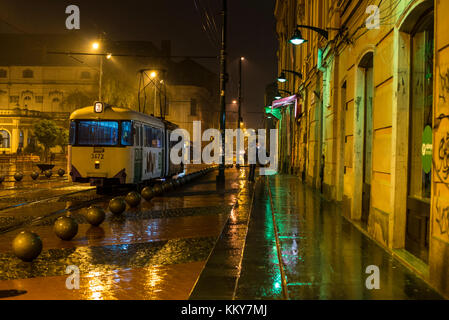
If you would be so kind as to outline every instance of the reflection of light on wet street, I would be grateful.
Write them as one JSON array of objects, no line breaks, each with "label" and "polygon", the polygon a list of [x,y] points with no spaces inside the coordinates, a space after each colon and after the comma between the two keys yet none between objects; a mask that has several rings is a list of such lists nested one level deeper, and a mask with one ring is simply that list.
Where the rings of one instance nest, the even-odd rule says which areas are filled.
[{"label": "reflection of light on wet street", "polygon": [[[55,200],[42,202],[37,205],[23,207],[13,218],[28,217],[33,219],[46,213],[70,208],[70,213],[78,223],[78,234],[70,241],[63,241],[56,237],[53,230],[53,221],[58,215],[41,220],[36,220],[34,224],[24,227],[37,233],[42,238],[44,247],[41,255],[33,263],[33,270],[20,269],[19,262],[11,256],[10,244],[15,233],[9,232],[0,235],[0,262],[7,261],[2,267],[9,271],[0,275],[0,291],[10,286],[10,281],[17,281],[28,293],[22,296],[29,299],[41,298],[46,299],[87,299],[96,300],[119,299],[187,299],[228,217],[237,221],[237,212],[231,210],[237,198],[238,189],[241,184],[237,179],[238,171],[229,171],[231,178],[227,179],[224,194],[216,190],[215,173],[211,173],[206,177],[198,179],[199,183],[192,183],[154,198],[148,202],[143,200],[138,208],[128,209],[120,216],[114,216],[107,209],[108,199],[96,194],[97,204],[106,209],[106,220],[98,227],[91,227],[85,219],[86,208],[73,208],[87,195],[95,194],[95,191],[82,194],[66,195],[74,192],[88,190],[85,185],[66,185],[51,191],[47,190],[36,190],[28,194],[41,197],[56,196]],[[65,281],[69,275],[64,274],[66,265],[76,265],[80,270],[80,290],[65,290]],[[7,211],[9,217],[13,212],[8,209],[0,214],[0,218]]]}]

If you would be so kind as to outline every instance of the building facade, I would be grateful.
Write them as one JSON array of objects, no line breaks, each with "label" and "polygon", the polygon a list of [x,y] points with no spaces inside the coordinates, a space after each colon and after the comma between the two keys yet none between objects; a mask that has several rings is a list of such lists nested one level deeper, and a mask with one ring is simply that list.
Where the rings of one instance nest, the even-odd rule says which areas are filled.
[{"label": "building facade", "polygon": [[[99,98],[100,78],[100,69],[102,72],[102,98],[104,102],[163,117],[170,121],[191,132],[193,121],[202,120],[206,128],[215,127],[218,122],[218,113],[216,113],[218,77],[199,64],[189,59],[177,62],[170,59],[170,41],[162,41],[160,50],[152,42],[138,41],[119,41],[103,40],[101,52],[119,53],[122,57],[103,58],[101,70],[100,57],[81,53],[95,53],[91,47],[92,43],[81,37],[74,35],[38,35],[0,34],[0,41],[5,49],[0,52],[0,154],[13,154],[24,149],[32,140],[32,128],[34,123],[40,119],[55,119],[60,126],[68,127],[68,121],[71,111],[93,104]],[[153,81],[155,85],[148,85],[148,79],[144,90],[139,89],[141,70],[154,70],[159,74]],[[139,105],[139,98],[146,101],[147,107]],[[60,152],[60,148],[54,148],[51,152]]]},{"label": "building facade", "polygon": [[[446,160],[449,124],[448,74],[449,62],[449,44],[448,23],[442,16],[449,10],[449,2],[442,0],[389,0],[385,1],[317,0],[277,0],[275,10],[279,42],[278,61],[279,72],[286,70],[287,81],[279,84],[279,88],[297,94],[296,103],[280,107],[281,116],[277,124],[280,130],[280,162],[282,171],[299,175],[310,185],[320,189],[327,198],[341,203],[346,218],[419,274],[431,285],[444,295],[449,296],[449,171]],[[301,31],[302,37],[308,41],[296,46],[289,42],[296,29]],[[307,27],[296,28],[299,25],[316,27],[328,32],[327,37]]]}]

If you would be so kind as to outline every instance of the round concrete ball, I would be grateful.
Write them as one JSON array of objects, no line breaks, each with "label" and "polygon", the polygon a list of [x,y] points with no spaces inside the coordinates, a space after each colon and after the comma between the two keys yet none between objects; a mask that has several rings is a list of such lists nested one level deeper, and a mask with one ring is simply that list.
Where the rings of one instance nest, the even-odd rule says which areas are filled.
[{"label": "round concrete ball", "polygon": [[19,182],[20,181],[23,179],[23,173],[19,172],[16,172],[14,175],[14,179]]},{"label": "round concrete ball", "polygon": [[52,175],[52,171],[50,170],[46,170],[45,172],[45,176],[48,178],[50,178]]},{"label": "round concrete ball", "polygon": [[68,241],[74,238],[78,232],[78,223],[72,217],[64,216],[57,219],[54,224],[54,231],[56,234],[60,239]]},{"label": "round concrete ball", "polygon": [[104,208],[102,208],[95,206],[91,206],[87,209],[86,220],[93,226],[99,226],[105,219],[105,213],[103,209]]},{"label": "round concrete ball", "polygon": [[31,176],[32,179],[35,180],[39,177],[39,173],[37,171],[33,171],[30,176]]},{"label": "round concrete ball", "polygon": [[163,192],[162,188],[160,184],[156,184],[153,188],[153,191],[155,195],[158,195],[162,193]]},{"label": "round concrete ball", "polygon": [[61,168],[57,171],[57,172],[60,177],[61,177],[65,174],[65,170]]},{"label": "round concrete ball", "polygon": [[154,189],[148,186],[147,186],[143,188],[141,192],[141,196],[147,201],[151,200],[155,195]]},{"label": "round concrete ball", "polygon": [[141,197],[139,193],[135,191],[131,191],[126,195],[125,200],[131,208],[132,207],[136,207],[140,204],[141,200]]},{"label": "round concrete ball", "polygon": [[116,198],[111,199],[109,203],[109,207],[110,211],[114,214],[119,214],[123,213],[126,209],[126,203],[124,199],[120,197],[116,197]]},{"label": "round concrete ball", "polygon": [[33,260],[38,257],[42,250],[42,242],[39,236],[33,232],[27,231],[23,231],[17,235],[14,239],[12,244],[13,252],[17,257],[23,261],[27,262],[31,262]]},{"label": "round concrete ball", "polygon": [[164,193],[165,192],[169,190],[170,188],[171,190],[171,186],[168,182],[164,182],[162,185],[162,189]]}]

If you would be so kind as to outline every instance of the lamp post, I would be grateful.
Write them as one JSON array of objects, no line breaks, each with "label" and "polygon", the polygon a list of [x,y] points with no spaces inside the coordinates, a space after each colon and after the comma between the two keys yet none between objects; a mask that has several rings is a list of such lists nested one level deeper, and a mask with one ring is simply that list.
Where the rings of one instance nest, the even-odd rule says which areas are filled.
[{"label": "lamp post", "polygon": [[279,83],[280,82],[283,83],[287,81],[286,74],[285,74],[286,72],[291,73],[295,76],[296,76],[302,79],[303,77],[303,75],[299,72],[298,72],[291,70],[282,69],[282,71],[280,75],[279,75],[277,79]]},{"label": "lamp post", "polygon": [[[243,62],[245,58],[243,57],[242,56],[239,60],[239,74],[238,95],[238,110],[237,129],[238,129],[237,134],[237,140],[236,151],[237,149],[239,160],[240,158],[240,132],[241,124],[240,126],[241,121],[241,117],[242,99],[242,62]],[[239,161],[235,160],[237,161],[236,168],[238,169],[240,168]]]},{"label": "lamp post", "polygon": [[281,99],[282,97],[281,93],[279,92],[282,92],[287,93],[290,97],[292,94],[292,92],[286,90],[280,89],[279,88],[274,98],[277,100]]},{"label": "lamp post", "polygon": [[227,74],[226,61],[227,29],[227,0],[223,0],[222,5],[222,34],[220,56],[220,97],[221,111],[220,124],[222,144],[222,149],[221,162],[219,166],[219,173],[217,177],[217,184],[223,185],[225,181],[225,176],[224,172],[225,168],[225,134],[226,112],[226,92]]},{"label": "lamp post", "polygon": [[[103,55],[99,55],[100,62],[99,63],[100,67],[99,68],[99,90],[98,101],[102,102],[102,85],[103,67]],[[97,50],[100,48],[100,44],[101,40],[100,38],[100,42],[95,42],[92,44],[92,48],[93,50]]]},{"label": "lamp post", "polygon": [[295,45],[300,45],[308,41],[308,40],[304,39],[300,30],[298,29],[302,28],[307,29],[314,31],[318,33],[328,41],[329,35],[327,30],[334,30],[341,31],[341,29],[339,28],[329,28],[323,29],[316,27],[305,25],[297,25],[295,30],[292,36],[289,40],[289,42]]}]

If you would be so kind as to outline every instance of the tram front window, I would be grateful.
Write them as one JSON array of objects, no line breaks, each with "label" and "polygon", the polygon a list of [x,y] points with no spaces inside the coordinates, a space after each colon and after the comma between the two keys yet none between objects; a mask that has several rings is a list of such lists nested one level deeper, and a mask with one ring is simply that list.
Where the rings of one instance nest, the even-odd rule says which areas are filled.
[{"label": "tram front window", "polygon": [[119,127],[117,121],[78,121],[78,145],[91,146],[114,146],[118,144],[118,132]]}]

